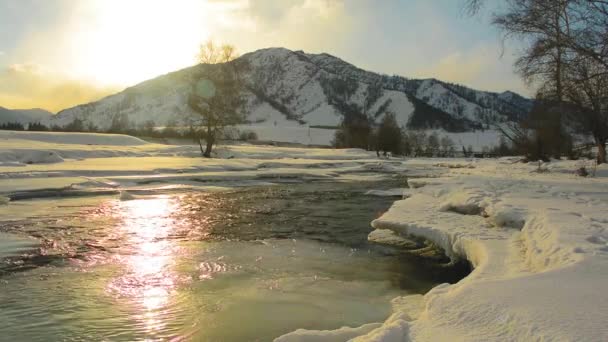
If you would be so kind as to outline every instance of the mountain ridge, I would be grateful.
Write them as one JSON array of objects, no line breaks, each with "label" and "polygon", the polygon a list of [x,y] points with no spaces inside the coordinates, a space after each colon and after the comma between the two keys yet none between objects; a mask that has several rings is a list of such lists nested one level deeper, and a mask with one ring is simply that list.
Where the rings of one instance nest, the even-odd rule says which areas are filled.
[{"label": "mountain ridge", "polygon": [[22,109],[10,109],[0,106],[0,124],[9,123],[17,123],[24,124],[40,122],[47,122],[55,115],[51,112],[40,108]]},{"label": "mountain ridge", "polygon": [[[250,67],[243,77],[247,85],[246,102],[242,109],[250,125],[272,125],[279,127],[286,125],[337,126],[343,119],[352,115],[365,115],[378,122],[387,111],[395,113],[401,125],[412,129],[443,129],[449,131],[468,131],[486,128],[495,123],[520,120],[526,116],[534,102],[510,91],[500,93],[476,90],[465,86],[441,81],[436,79],[410,79],[402,76],[381,74],[365,70],[327,53],[313,54],[281,48],[267,48],[243,54],[239,59],[246,61]],[[65,125],[77,118],[105,130],[117,116],[124,116],[133,125],[140,125],[149,120],[160,126],[175,122],[183,122],[193,114],[185,103],[193,75],[203,73],[207,65],[199,64],[150,79],[99,100],[60,111],[52,120],[56,124]]]}]

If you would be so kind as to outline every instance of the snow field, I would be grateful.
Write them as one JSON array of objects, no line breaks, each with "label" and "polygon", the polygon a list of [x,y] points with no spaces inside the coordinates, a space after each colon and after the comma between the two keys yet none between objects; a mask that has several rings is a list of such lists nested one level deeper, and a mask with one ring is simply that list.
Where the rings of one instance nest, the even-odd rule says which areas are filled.
[{"label": "snow field", "polygon": [[[467,259],[475,269],[470,275],[456,284],[442,284],[423,296],[396,297],[392,302],[393,314],[385,321],[331,331],[307,331],[301,329],[280,337],[277,341],[451,341],[604,341],[608,340],[608,228],[608,167],[602,166],[595,169],[596,177],[582,178],[573,174],[583,161],[554,161],[541,167],[547,171],[539,173],[537,164],[520,164],[509,158],[494,160],[432,159],[378,160],[374,154],[359,150],[313,149],[242,145],[218,147],[219,159],[198,158],[197,146],[174,146],[144,143],[119,136],[106,141],[107,135],[85,134],[74,138],[69,134],[28,135],[23,133],[0,139],[0,202],[0,215],[5,219],[25,214],[20,201],[5,201],[12,196],[33,198],[42,193],[76,191],[79,196],[94,190],[126,201],[148,192],[174,187],[221,188],[225,186],[264,184],[271,182],[330,179],[335,180],[357,180],[388,176],[407,171],[407,175],[422,175],[428,178],[409,178],[407,190],[372,191],[369,195],[406,196],[371,224],[375,229],[368,239],[381,243],[406,244],[410,235],[426,238],[441,246],[452,260]],[[29,248],[30,242],[1,237],[3,245],[0,249]],[[26,152],[42,154],[30,164],[22,157]],[[48,151],[62,159],[45,161]]]}]

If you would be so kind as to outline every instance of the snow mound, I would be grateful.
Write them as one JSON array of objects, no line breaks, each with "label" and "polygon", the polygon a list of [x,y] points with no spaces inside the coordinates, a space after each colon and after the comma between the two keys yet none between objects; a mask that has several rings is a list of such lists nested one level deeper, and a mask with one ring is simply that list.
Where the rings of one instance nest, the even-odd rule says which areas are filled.
[{"label": "snow mound", "polygon": [[383,190],[370,190],[365,193],[366,195],[382,197],[393,197],[406,198],[410,196],[409,192],[408,194],[408,189],[404,188],[393,188],[395,189]]},{"label": "snow mound", "polygon": [[340,342],[347,341],[358,336],[364,335],[381,326],[381,323],[369,323],[355,328],[347,327],[343,327],[339,329],[326,331],[311,330],[299,329],[275,339],[274,342]]},{"label": "snow mound", "polygon": [[148,144],[147,142],[138,138],[126,135],[116,134],[81,133],[44,132],[3,131],[2,131],[0,131],[0,140],[17,139],[59,144],[101,145],[120,146],[136,146]]},{"label": "snow mound", "polygon": [[397,233],[392,230],[386,229],[376,229],[368,234],[368,240],[377,243],[396,246],[405,247],[414,247],[418,244],[410,240],[397,234]]},{"label": "snow mound", "polygon": [[519,229],[522,229],[526,223],[525,220],[527,213],[527,211],[521,208],[513,207],[509,205],[495,205],[484,208],[485,213],[488,217],[489,222],[498,227],[507,227]]},{"label": "snow mound", "polygon": [[436,185],[440,184],[440,183],[432,179],[408,179],[407,183],[410,188],[415,189],[423,187],[429,185]]},{"label": "snow mound", "polygon": [[65,161],[58,153],[54,151],[36,150],[31,150],[29,151],[25,151],[19,158],[19,162],[26,164],[42,164],[59,163]]},{"label": "snow mound", "polygon": [[[393,317],[401,313],[409,316],[411,308],[395,308],[395,314],[379,328],[352,341],[431,341],[454,340],[475,341],[534,340],[541,336],[548,340],[606,340],[608,333],[603,324],[608,317],[608,297],[593,290],[607,285],[608,257],[604,236],[608,228],[605,199],[608,185],[603,183],[581,184],[581,180],[555,182],[551,175],[537,174],[532,176],[521,167],[520,179],[513,179],[513,172],[497,178],[495,168],[489,176],[478,170],[471,176],[456,176],[433,185],[427,182],[421,192],[413,194],[409,199],[398,201],[383,216],[371,223],[376,230],[370,235],[371,239],[381,241],[384,236],[392,236],[382,231],[389,229],[400,235],[411,235],[423,237],[436,243],[452,258],[466,258],[474,267],[474,272],[457,284],[438,286],[424,296],[424,309],[417,318],[412,319]],[[572,315],[573,311],[584,312],[584,316]],[[582,190],[567,191],[568,187]],[[528,177],[534,177],[534,181],[527,182]]]},{"label": "snow mound", "polygon": [[403,170],[397,166],[393,163],[383,162],[378,162],[376,163],[371,163],[363,165],[362,164],[362,169],[366,171],[375,172],[395,172]]},{"label": "snow mound", "polygon": [[465,215],[480,215],[484,212],[484,208],[487,206],[486,199],[488,194],[479,190],[461,189],[451,193],[441,204],[439,208],[440,211],[450,211]]}]

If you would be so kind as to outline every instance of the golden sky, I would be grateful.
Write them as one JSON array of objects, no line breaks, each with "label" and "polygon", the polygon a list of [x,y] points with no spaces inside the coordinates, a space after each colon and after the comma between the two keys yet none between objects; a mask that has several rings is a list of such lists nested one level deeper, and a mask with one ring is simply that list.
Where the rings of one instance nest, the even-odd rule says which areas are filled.
[{"label": "golden sky", "polygon": [[381,0],[58,0],[0,0],[0,106],[11,108],[40,107],[54,111],[93,100],[159,75],[192,65],[199,43],[208,39],[235,44],[241,53],[272,46],[281,46],[296,50],[331,53],[365,69],[410,77],[433,77],[484,89],[526,91],[511,70],[512,58],[501,58],[497,35],[487,23],[478,19],[459,16],[459,0]]}]

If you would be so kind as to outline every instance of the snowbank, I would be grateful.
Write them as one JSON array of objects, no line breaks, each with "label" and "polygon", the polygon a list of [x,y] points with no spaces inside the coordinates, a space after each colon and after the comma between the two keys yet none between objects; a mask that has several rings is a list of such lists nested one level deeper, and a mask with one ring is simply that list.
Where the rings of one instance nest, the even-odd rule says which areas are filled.
[{"label": "snowbank", "polygon": [[366,195],[384,197],[395,197],[406,198],[410,195],[407,188],[393,188],[395,189],[383,190],[370,190],[366,192]]},{"label": "snowbank", "polygon": [[127,146],[135,146],[147,144],[148,143],[138,138],[126,135],[116,134],[79,133],[45,132],[13,131],[0,131],[0,140],[16,139],[42,142],[60,144],[102,145]]},{"label": "snowbank", "polygon": [[62,157],[56,152],[52,151],[36,150],[31,151],[26,151],[18,157],[19,162],[26,164],[37,164],[56,163],[64,161]]},{"label": "snowbank", "polygon": [[411,248],[418,245],[414,242],[401,236],[393,230],[387,229],[376,229],[368,234],[368,240],[374,242],[389,245]]},{"label": "snowbank", "polygon": [[[256,169],[261,160],[270,160],[285,159],[282,163],[283,167],[304,167],[304,164],[318,164],[321,168],[323,161],[338,161],[336,165],[343,164],[347,161],[370,159],[377,160],[374,154],[358,149],[339,149],[281,147],[257,145],[219,145],[213,150],[218,159],[202,159],[198,145],[169,145],[149,143],[134,137],[123,135],[75,133],[37,132],[23,132],[5,131],[0,133],[0,172],[11,172],[17,168],[31,164],[67,162],[106,158],[114,160],[121,158],[165,158],[165,160],[158,159],[158,170],[163,173],[160,164],[167,164],[166,169],[176,170],[175,164],[189,168],[196,168],[200,165],[212,166],[217,170],[233,170],[232,166],[238,164],[237,168]],[[109,161],[94,164],[113,164],[114,169],[123,169],[134,161],[122,165]],[[30,172],[32,168],[22,168],[21,172]],[[139,164],[143,169],[149,166]],[[49,171],[46,167],[40,170]],[[135,171],[139,169],[131,167]],[[188,162],[183,161],[190,158]]]},{"label": "snowbank", "polygon": [[382,323],[370,323],[356,328],[344,327],[336,330],[324,331],[312,331],[303,329],[299,329],[294,332],[284,335],[274,340],[276,342],[313,342],[317,341],[330,342],[339,342],[346,341],[351,339],[368,333],[382,326]]},{"label": "snowbank", "polygon": [[0,195],[13,199],[25,199],[55,195],[98,195],[104,193],[118,193],[126,187],[142,186],[150,184],[180,185],[197,188],[215,186],[225,187],[230,184],[216,184],[221,181],[239,185],[266,184],[270,182],[297,182],[322,179],[342,179],[355,180],[379,177],[378,173],[386,173],[388,178],[396,171],[404,171],[403,167],[399,161],[378,160],[374,153],[358,149],[339,149],[282,147],[244,144],[216,146],[215,151],[218,158],[201,158],[198,145],[168,145],[148,143],[132,137],[120,135],[85,134],[74,133],[0,132],[4,139],[0,138]]},{"label": "snowbank", "polygon": [[[468,259],[475,269],[468,277],[453,285],[445,284],[438,286],[425,295],[418,305],[395,306],[393,315],[378,328],[350,339],[350,341],[573,341],[608,341],[608,295],[605,290],[608,286],[608,180],[600,178],[584,179],[562,171],[573,168],[573,162],[554,162],[547,173],[533,173],[533,165],[513,164],[505,160],[480,162],[475,168],[452,169],[449,177],[411,180],[416,187],[410,198],[398,201],[381,217],[372,223],[375,229],[368,238],[373,241],[396,244],[409,235],[424,237],[436,243],[453,259]],[[316,336],[305,341],[326,341],[323,332],[310,331],[307,336]],[[299,341],[286,335],[281,341]]]},{"label": "snowbank", "polygon": [[[345,150],[293,148],[243,145],[221,146],[216,150],[223,159],[201,159],[197,146],[174,146],[144,143],[133,137],[89,134],[56,133],[0,132],[0,196],[12,200],[0,206],[3,217],[19,214],[19,202],[12,199],[63,194],[68,191],[75,195],[102,194],[127,199],[164,186],[209,187],[315,180],[346,180],[377,179],[402,173],[429,177],[408,179],[407,199],[398,200],[387,212],[374,222],[370,240],[380,243],[409,245],[408,235],[424,237],[442,248],[452,260],[467,259],[475,270],[458,284],[442,284],[425,295],[396,298],[393,302],[394,313],[384,322],[329,331],[297,331],[279,338],[279,341],[327,341],[351,339],[355,341],[444,341],[563,340],[608,341],[608,294],[608,212],[608,168],[597,167],[596,177],[584,178],[575,176],[574,172],[581,162],[554,162],[543,166],[546,172],[535,172],[539,165],[515,163],[511,159],[462,161],[445,159],[378,160],[373,153],[355,149]],[[370,195],[399,195],[400,190],[372,191]],[[11,243],[14,239],[0,237],[0,243]],[[449,167],[458,163],[467,167]]]}]

